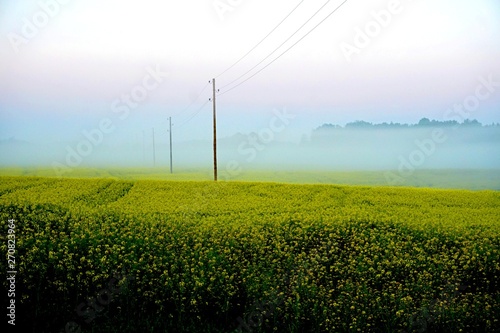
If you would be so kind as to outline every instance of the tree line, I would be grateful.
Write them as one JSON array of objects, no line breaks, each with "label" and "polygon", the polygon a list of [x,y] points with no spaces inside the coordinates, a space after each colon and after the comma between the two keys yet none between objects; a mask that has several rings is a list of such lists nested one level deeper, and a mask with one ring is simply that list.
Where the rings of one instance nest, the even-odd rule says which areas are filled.
[{"label": "tree line", "polygon": [[475,119],[472,120],[466,119],[461,123],[454,120],[441,121],[437,120],[431,120],[427,118],[422,118],[418,123],[414,124],[396,123],[392,122],[374,123],[360,120],[348,123],[344,126],[328,123],[326,123],[317,128],[316,131],[339,129],[392,129],[413,128],[436,127],[473,127],[477,128],[484,127],[500,127],[500,123],[493,123],[489,125],[484,125]]}]

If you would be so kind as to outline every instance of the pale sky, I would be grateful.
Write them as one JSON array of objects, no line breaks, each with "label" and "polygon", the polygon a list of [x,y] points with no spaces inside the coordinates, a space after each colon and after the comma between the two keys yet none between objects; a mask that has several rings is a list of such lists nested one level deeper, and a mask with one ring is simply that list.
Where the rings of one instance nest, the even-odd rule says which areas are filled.
[{"label": "pale sky", "polygon": [[[0,140],[11,138],[33,142],[79,141],[83,132],[98,128],[102,119],[110,119],[114,130],[105,139],[117,142],[139,136],[155,127],[160,140],[166,140],[167,117],[173,116],[175,141],[211,138],[211,103],[200,109],[211,95],[210,79],[216,77],[216,86],[223,92],[241,81],[224,87],[264,59],[302,25],[322,6],[327,5],[293,37],[252,71],[251,75],[275,59],[339,6],[344,1],[185,0],[181,1],[161,0],[128,1],[124,0],[51,0],[29,1],[0,0]],[[219,134],[223,136],[260,130],[273,118],[273,109],[285,109],[295,117],[285,132],[294,140],[326,122],[340,124],[356,120],[416,123],[422,116],[438,120],[450,120],[448,109],[474,95],[483,81],[500,82],[500,3],[496,0],[439,0],[363,1],[349,0],[299,43],[258,74],[233,90],[217,96]],[[500,122],[500,88],[498,84],[468,114],[483,123]],[[276,27],[300,2],[298,8],[263,42],[234,67],[224,72]],[[136,95],[126,104],[124,96]],[[156,81],[150,74],[157,71]]]}]

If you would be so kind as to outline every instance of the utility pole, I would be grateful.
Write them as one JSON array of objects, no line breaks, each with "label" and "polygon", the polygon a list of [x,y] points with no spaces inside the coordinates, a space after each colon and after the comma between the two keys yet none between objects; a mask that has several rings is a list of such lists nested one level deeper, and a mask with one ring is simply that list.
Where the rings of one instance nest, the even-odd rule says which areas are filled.
[{"label": "utility pole", "polygon": [[213,136],[213,140],[214,160],[214,181],[217,181],[217,146],[216,125],[216,94],[215,79],[214,77],[212,81],[213,87]]},{"label": "utility pole", "polygon": [[153,165],[154,167],[156,162],[155,161],[155,137],[154,128],[152,128],[153,142]]},{"label": "utility pole", "polygon": [[172,152],[172,120],[170,116],[169,119],[169,125],[170,143],[170,172],[172,175],[173,171]]},{"label": "utility pole", "polygon": [[146,161],[145,148],[145,130],[142,131],[143,133],[142,132],[143,136],[143,162],[145,165]]}]

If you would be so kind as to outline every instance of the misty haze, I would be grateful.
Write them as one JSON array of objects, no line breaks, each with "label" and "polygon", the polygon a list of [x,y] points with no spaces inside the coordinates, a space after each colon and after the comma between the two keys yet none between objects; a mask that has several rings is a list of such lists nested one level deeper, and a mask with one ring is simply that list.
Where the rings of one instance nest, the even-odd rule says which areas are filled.
[{"label": "misty haze", "polygon": [[[343,126],[324,124],[306,133],[300,133],[302,138],[298,143],[288,139],[292,133],[284,127],[277,127],[274,131],[268,127],[248,133],[236,133],[231,136],[218,139],[218,158],[221,170],[232,173],[255,169],[274,170],[391,170],[402,169],[407,171],[413,169],[500,169],[500,125],[484,126],[472,120],[465,124],[438,122],[421,123],[412,125],[402,124],[374,124],[358,121]],[[0,142],[0,155],[10,157],[1,161],[4,166],[51,166],[57,161],[69,167],[103,167],[108,166],[139,167],[167,166],[169,162],[169,146],[164,136],[157,133],[154,155],[151,133],[135,141],[109,143],[95,135],[93,145],[91,136],[78,141],[45,146],[12,138]],[[194,140],[173,143],[173,161],[176,169],[191,168],[210,169],[213,157],[213,142],[208,140]],[[77,146],[83,141],[92,146],[92,153],[85,157],[86,146]]]}]

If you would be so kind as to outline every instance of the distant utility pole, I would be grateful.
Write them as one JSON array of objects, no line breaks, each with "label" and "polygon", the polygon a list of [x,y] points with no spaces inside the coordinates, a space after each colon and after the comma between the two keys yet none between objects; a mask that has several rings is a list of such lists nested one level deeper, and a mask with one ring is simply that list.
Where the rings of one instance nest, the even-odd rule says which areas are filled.
[{"label": "distant utility pole", "polygon": [[216,92],[215,79],[214,77],[212,81],[213,87],[213,140],[214,160],[214,181],[217,181],[217,146],[216,125]]},{"label": "distant utility pole", "polygon": [[142,131],[143,133],[142,132],[143,136],[143,162],[145,165],[146,161],[145,148],[145,130]]},{"label": "distant utility pole", "polygon": [[170,116],[169,119],[169,126],[170,144],[170,172],[172,175],[173,171],[172,152],[172,120]]},{"label": "distant utility pole", "polygon": [[152,128],[153,144],[153,165],[154,167],[156,163],[155,158],[155,137],[154,128]]}]

